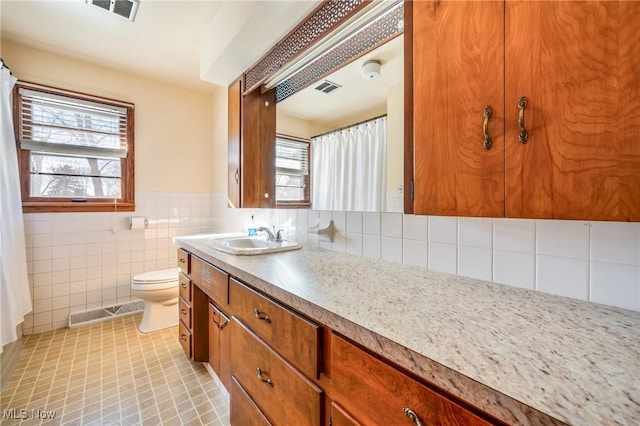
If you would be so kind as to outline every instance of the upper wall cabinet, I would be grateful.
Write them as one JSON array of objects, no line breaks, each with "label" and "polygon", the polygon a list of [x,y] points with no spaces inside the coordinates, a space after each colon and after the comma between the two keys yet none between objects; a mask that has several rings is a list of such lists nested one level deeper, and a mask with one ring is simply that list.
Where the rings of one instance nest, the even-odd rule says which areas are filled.
[{"label": "upper wall cabinet", "polygon": [[412,56],[413,90],[407,97],[413,106],[413,147],[414,213],[419,214],[596,220],[640,221],[640,32],[636,29],[640,18],[640,2],[616,1],[502,2],[425,1],[412,3],[407,9],[408,28],[412,28]]},{"label": "upper wall cabinet", "polygon": [[271,90],[263,93],[259,87],[248,93],[244,94],[244,78],[242,76],[228,87],[228,207],[259,208],[271,208],[275,206],[275,111],[275,92]]}]

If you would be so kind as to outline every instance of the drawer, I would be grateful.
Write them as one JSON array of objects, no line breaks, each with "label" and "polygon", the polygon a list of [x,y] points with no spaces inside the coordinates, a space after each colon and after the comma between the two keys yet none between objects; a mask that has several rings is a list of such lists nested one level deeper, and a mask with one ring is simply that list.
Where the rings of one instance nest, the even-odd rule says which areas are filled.
[{"label": "drawer", "polygon": [[331,406],[331,426],[363,426],[356,420],[348,413],[338,404],[334,401],[332,401]]},{"label": "drawer", "polygon": [[337,394],[335,399],[365,424],[394,425],[412,424],[410,418],[414,414],[421,422],[416,419],[414,423],[428,425],[434,424],[443,425],[489,425],[490,423],[447,397],[429,388],[388,364],[334,334],[331,343],[331,361],[332,383]]},{"label": "drawer", "polygon": [[238,383],[235,378],[232,378],[231,390],[230,425],[242,425],[271,426],[271,424],[268,420]]},{"label": "drawer", "polygon": [[192,310],[190,305],[181,297],[179,297],[179,318],[189,330],[192,326]]},{"label": "drawer", "polygon": [[192,300],[191,286],[191,282],[187,276],[181,273],[179,276],[179,295],[186,301],[190,303]]},{"label": "drawer", "polygon": [[310,377],[317,378],[319,374],[320,327],[316,324],[254,291],[232,278],[230,278],[230,305],[232,313],[248,326],[256,334],[297,368]]},{"label": "drawer", "polygon": [[177,254],[177,264],[180,269],[182,273],[188,276],[190,273],[190,255],[189,253],[182,249],[178,249]]},{"label": "drawer", "polygon": [[322,408],[323,392],[318,387],[271,349],[246,327],[235,318],[231,320],[231,345],[233,356],[231,361],[233,375],[269,421],[275,424],[308,425],[320,425],[322,416]]},{"label": "drawer", "polygon": [[225,272],[213,266],[194,256],[191,261],[191,281],[202,290],[219,306],[227,306],[229,297],[228,282],[229,275]]},{"label": "drawer", "polygon": [[187,327],[181,322],[179,322],[179,341],[184,351],[188,358],[192,358],[192,350],[191,352],[192,344],[192,337],[191,333]]}]

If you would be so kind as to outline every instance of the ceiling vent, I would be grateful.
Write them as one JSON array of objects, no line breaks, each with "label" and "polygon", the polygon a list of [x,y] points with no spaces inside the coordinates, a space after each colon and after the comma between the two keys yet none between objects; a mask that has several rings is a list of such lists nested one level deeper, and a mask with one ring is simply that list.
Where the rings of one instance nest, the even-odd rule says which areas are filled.
[{"label": "ceiling vent", "polygon": [[139,4],[139,0],[85,0],[86,4],[91,4],[105,10],[128,19],[131,21],[134,21]]},{"label": "ceiling vent", "polygon": [[314,89],[322,92],[327,94],[341,87],[341,86],[337,84],[327,80],[324,80],[316,86],[315,85]]}]

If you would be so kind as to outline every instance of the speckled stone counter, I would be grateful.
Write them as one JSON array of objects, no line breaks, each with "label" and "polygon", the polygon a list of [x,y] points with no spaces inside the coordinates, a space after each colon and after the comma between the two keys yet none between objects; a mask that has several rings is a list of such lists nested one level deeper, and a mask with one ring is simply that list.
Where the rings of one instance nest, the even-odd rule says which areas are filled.
[{"label": "speckled stone counter", "polygon": [[176,238],[176,244],[290,306],[504,421],[513,424],[532,424],[637,425],[640,420],[640,313],[427,270],[422,268],[306,247],[294,251],[256,256],[235,256],[220,252],[208,246],[202,237]]}]

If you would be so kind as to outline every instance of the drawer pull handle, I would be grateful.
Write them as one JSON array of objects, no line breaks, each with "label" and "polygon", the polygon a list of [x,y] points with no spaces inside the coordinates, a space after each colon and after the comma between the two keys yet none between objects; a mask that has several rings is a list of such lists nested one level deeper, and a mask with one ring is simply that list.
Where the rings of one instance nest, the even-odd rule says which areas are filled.
[{"label": "drawer pull handle", "polygon": [[226,318],[222,317],[224,320],[225,321],[221,322],[218,320],[216,320],[216,316],[220,317],[221,315],[217,312],[214,311],[212,314],[212,321],[221,331],[229,322]]},{"label": "drawer pull handle", "polygon": [[423,422],[421,420],[415,411],[407,407],[404,407],[403,410],[404,414],[414,423],[418,426],[424,426]]},{"label": "drawer pull handle", "polygon": [[528,105],[528,99],[525,97],[521,97],[518,102],[517,106],[519,110],[518,122],[520,130],[518,137],[518,141],[522,144],[526,144],[529,136],[527,130],[526,132],[525,123],[524,111]]},{"label": "drawer pull handle", "polygon": [[188,337],[186,334],[181,334],[180,337],[180,339],[186,342]]},{"label": "drawer pull handle", "polygon": [[256,308],[254,308],[254,312],[255,316],[257,319],[265,321],[267,323],[271,324],[272,321],[270,317],[269,316],[262,313]]},{"label": "drawer pull handle", "polygon": [[185,289],[187,288],[187,284],[185,283],[181,283],[180,286]]},{"label": "drawer pull handle", "polygon": [[263,382],[273,387],[273,382],[270,378],[266,377],[265,378],[265,374],[259,367],[257,368],[256,369],[258,378]]},{"label": "drawer pull handle", "polygon": [[483,129],[484,139],[483,146],[485,150],[489,150],[492,145],[492,140],[489,134],[489,119],[492,115],[492,110],[490,106],[486,106],[483,113],[484,122],[483,123]]},{"label": "drawer pull handle", "polygon": [[186,263],[186,259],[182,258],[180,258],[179,261],[181,263]]},{"label": "drawer pull handle", "polygon": [[180,312],[182,315],[187,315],[187,310],[183,308],[182,309],[181,307]]}]

